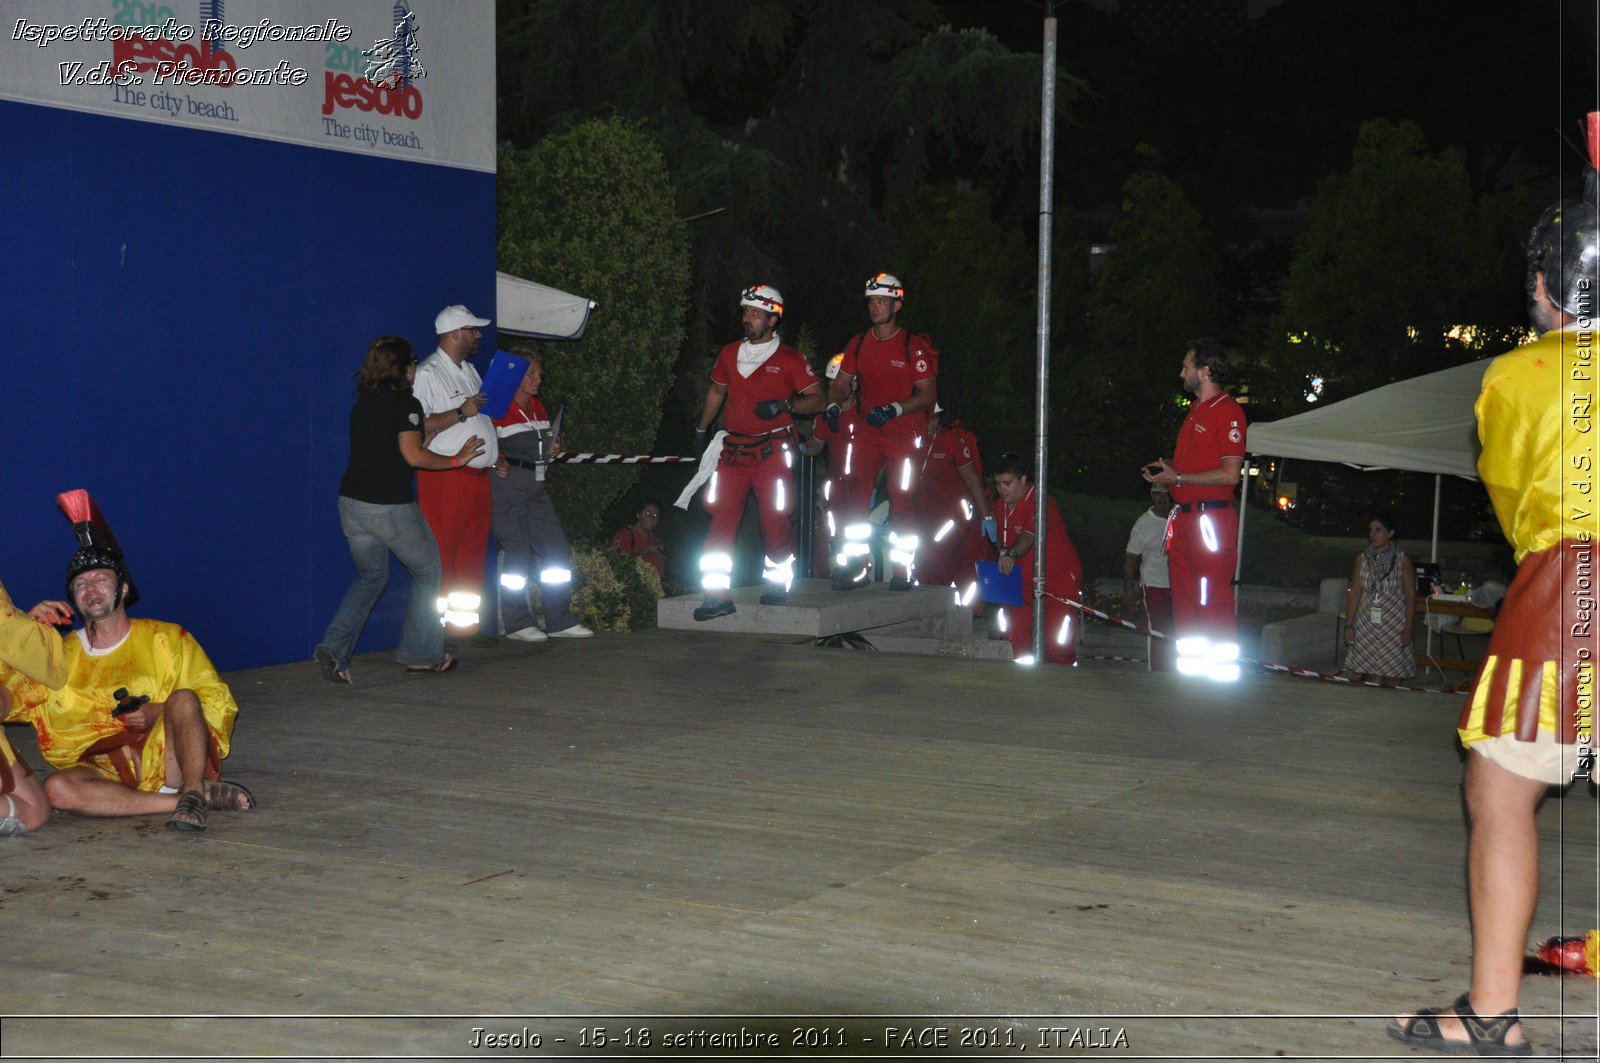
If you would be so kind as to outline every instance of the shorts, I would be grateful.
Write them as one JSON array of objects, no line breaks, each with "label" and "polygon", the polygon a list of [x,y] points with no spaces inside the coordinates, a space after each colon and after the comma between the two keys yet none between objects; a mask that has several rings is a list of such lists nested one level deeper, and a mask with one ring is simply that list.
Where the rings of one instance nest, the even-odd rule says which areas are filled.
[{"label": "shorts", "polygon": [[1493,763],[1521,777],[1555,786],[1564,786],[1572,782],[1578,771],[1580,747],[1579,743],[1561,744],[1550,732],[1541,730],[1532,741],[1524,741],[1511,734],[1475,741],[1468,747],[1469,751],[1480,754]]}]

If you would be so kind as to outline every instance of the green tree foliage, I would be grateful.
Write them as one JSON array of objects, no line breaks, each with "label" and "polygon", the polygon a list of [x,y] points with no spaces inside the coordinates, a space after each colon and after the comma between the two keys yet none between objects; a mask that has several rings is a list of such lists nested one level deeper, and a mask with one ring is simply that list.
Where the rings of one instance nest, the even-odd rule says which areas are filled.
[{"label": "green tree foliage", "polygon": [[[930,178],[949,176],[1000,185],[1030,170],[1039,117],[1038,56],[1013,53],[986,32],[945,27],[939,5],[927,0],[573,0],[505,0],[498,6],[501,130],[523,145],[598,112],[638,117],[659,135],[679,190],[679,214],[693,218],[693,280],[684,355],[671,399],[674,419],[684,424],[702,396],[714,352],[737,334],[736,293],[756,280],[778,285],[789,303],[788,333],[808,324],[825,352],[865,326],[860,283],[875,271],[888,268],[915,287],[920,281],[883,216],[893,202]],[[1064,110],[1078,84],[1063,75],[1059,97]]]},{"label": "green tree foliage", "polygon": [[[1292,383],[1316,372],[1327,380],[1326,402],[1506,349],[1522,324],[1519,235],[1515,203],[1502,199],[1475,200],[1463,165],[1455,152],[1430,153],[1423,132],[1411,123],[1377,119],[1360,127],[1349,171],[1321,182],[1290,269],[1282,304],[1281,336],[1296,338],[1275,352]],[[1450,332],[1466,324],[1477,328],[1466,341]]]},{"label": "green tree foliage", "polygon": [[1083,333],[1075,339],[1058,387],[1054,432],[1057,479],[1081,491],[1126,495],[1142,489],[1138,468],[1159,455],[1169,455],[1183,413],[1180,371],[1184,342],[1210,331],[1218,317],[1206,226],[1179,186],[1168,178],[1148,171],[1126,181],[1122,209],[1110,232],[1111,246],[1096,277]]},{"label": "green tree foliage", "polygon": [[[689,279],[688,239],[675,213],[673,187],[657,144],[634,123],[612,119],[590,121],[566,133],[550,137],[528,152],[503,147],[499,159],[499,268],[588,296],[599,304],[582,341],[538,344],[546,371],[541,394],[552,411],[563,401],[568,407],[564,444],[568,450],[649,452],[662,418],[661,398],[669,386],[683,335],[683,302]],[[601,535],[600,518],[608,503],[625,492],[637,478],[634,469],[560,465],[552,470],[550,489],[567,531],[576,537]]]},{"label": "green tree foliage", "polygon": [[1029,447],[1033,418],[1036,279],[1036,257],[1017,231],[997,224],[991,216],[991,205],[987,192],[940,186],[925,188],[900,203],[890,217],[902,237],[903,259],[915,265],[915,285],[909,291],[903,318],[914,332],[927,333],[941,352],[938,382],[939,400],[980,433],[980,446],[989,461],[1004,451]]}]

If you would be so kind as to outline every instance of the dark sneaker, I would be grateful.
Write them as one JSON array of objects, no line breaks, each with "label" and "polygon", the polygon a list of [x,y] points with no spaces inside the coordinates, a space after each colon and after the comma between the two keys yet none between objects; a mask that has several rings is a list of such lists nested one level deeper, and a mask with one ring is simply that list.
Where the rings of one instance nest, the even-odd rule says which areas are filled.
[{"label": "dark sneaker", "polygon": [[903,576],[897,574],[891,580],[889,584],[890,591],[906,591],[917,585],[914,582]]},{"label": "dark sneaker", "polygon": [[331,651],[327,647],[318,645],[314,651],[314,658],[324,679],[336,683],[347,684],[351,682],[348,668],[341,668],[338,664]]},{"label": "dark sneaker", "polygon": [[692,616],[695,621],[706,621],[736,613],[735,603],[730,599],[707,599],[702,606],[695,609]]},{"label": "dark sneaker", "polygon": [[787,591],[776,590],[762,593],[759,600],[761,604],[765,605],[774,606],[785,604],[788,596]]}]

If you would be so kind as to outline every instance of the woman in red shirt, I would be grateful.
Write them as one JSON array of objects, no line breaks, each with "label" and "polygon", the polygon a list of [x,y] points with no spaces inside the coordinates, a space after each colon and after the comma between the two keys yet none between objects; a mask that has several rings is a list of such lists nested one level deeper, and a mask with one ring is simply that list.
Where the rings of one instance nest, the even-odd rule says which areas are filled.
[{"label": "woman in red shirt", "polygon": [[614,534],[610,541],[611,547],[623,553],[642,557],[653,567],[662,579],[666,578],[663,547],[655,533],[661,514],[661,502],[654,498],[646,498],[636,512],[635,521]]}]

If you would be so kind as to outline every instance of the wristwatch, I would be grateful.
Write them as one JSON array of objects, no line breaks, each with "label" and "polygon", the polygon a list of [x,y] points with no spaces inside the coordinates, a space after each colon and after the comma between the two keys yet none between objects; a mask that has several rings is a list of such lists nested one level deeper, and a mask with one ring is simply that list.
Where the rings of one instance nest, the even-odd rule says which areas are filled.
[{"label": "wristwatch", "polygon": [[457,411],[458,417],[458,423],[464,423],[468,418],[468,416],[463,409],[458,407]]}]

